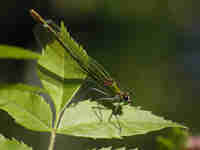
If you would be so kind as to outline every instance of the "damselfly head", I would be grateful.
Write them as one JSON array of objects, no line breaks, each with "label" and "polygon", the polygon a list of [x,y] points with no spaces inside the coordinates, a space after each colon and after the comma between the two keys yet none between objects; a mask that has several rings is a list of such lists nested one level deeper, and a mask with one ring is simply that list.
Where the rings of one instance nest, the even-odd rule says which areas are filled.
[{"label": "damselfly head", "polygon": [[128,103],[132,103],[132,101],[131,100],[128,92],[124,92],[122,95],[123,100]]}]

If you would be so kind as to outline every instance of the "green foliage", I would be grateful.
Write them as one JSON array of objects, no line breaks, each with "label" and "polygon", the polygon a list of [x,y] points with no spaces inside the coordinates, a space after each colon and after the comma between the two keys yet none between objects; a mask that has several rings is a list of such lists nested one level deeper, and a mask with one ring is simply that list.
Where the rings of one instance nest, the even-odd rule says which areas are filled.
[{"label": "green foliage", "polygon": [[[36,87],[21,84],[9,85],[4,85],[0,86],[0,109],[1,109],[9,113],[15,120],[19,124],[29,129],[36,131],[46,131],[51,132],[53,128],[57,133],[69,135],[95,138],[105,138],[109,139],[114,138],[121,138],[124,136],[131,136],[141,134],[145,134],[152,131],[157,131],[169,127],[176,127],[185,128],[185,127],[177,123],[172,122],[152,114],[151,112],[142,110],[137,107],[129,106],[122,106],[120,115],[114,114],[114,110],[100,105],[96,102],[87,101],[79,102],[76,106],[67,108],[65,107],[72,99],[82,84],[82,81],[88,76],[84,72],[80,72],[80,67],[59,43],[56,39],[46,42],[41,56],[35,53],[23,52],[25,50],[15,49],[13,53],[2,54],[2,58],[27,58],[31,59],[35,58],[39,58],[38,63],[38,75],[42,83],[44,90]],[[84,65],[89,65],[89,57],[82,47],[81,47],[72,39],[62,23],[61,28],[60,37],[72,51],[77,56],[80,58]],[[41,93],[48,94],[51,98],[55,107],[56,114],[55,115],[55,120],[53,120],[52,111],[49,106],[40,94]],[[52,127],[52,122],[56,126]],[[164,141],[161,137],[159,141]],[[18,55],[15,55],[17,51]]]},{"label": "green foliage", "polygon": [[[54,37],[51,38],[54,39],[47,42],[45,41],[47,40],[43,40],[43,36],[45,35],[49,37],[53,36],[47,32],[43,31],[44,32],[43,34],[39,33],[38,32],[38,30],[41,32],[41,30],[36,28],[35,33],[38,34],[38,37],[44,46],[44,47],[41,59],[39,59],[38,63],[39,65],[38,74],[42,83],[44,88],[48,91],[48,93],[51,97],[54,103],[56,111],[56,119],[58,119],[60,114],[67,103],[71,100],[73,96],[81,86],[82,82],[86,77],[86,74],[81,72],[80,70],[80,66],[76,63],[66,51]],[[87,62],[88,56],[85,50],[74,41],[70,36],[65,27],[63,23],[61,23],[60,34],[61,39],[73,50],[74,55],[75,55],[79,57],[84,61],[87,66]]]},{"label": "green foliage", "polygon": [[161,150],[181,150],[185,149],[185,146],[188,135],[187,131],[186,131],[182,129],[176,128],[172,128],[169,132],[168,131],[166,136],[159,136],[157,137],[158,149]]},{"label": "green foliage", "polygon": [[11,140],[4,138],[1,134],[0,137],[0,149],[3,150],[31,150],[33,149],[29,147],[22,142],[19,142],[13,138],[12,140]]},{"label": "green foliage", "polygon": [[[55,74],[65,79],[85,79],[86,75],[80,71],[80,66],[75,62],[64,48],[60,44],[54,37],[49,41],[43,40],[45,35],[49,37],[54,36],[45,31],[40,31],[42,30],[37,28],[36,27],[35,32],[42,43],[44,47],[41,59],[39,59],[38,64]],[[60,35],[62,41],[65,42],[68,47],[73,50],[73,54],[81,59],[82,63],[83,61],[86,66],[88,62],[88,56],[85,50],[74,41],[70,36],[63,24],[62,22],[60,30],[61,30]],[[45,32],[42,34],[37,32]],[[60,28],[58,27],[56,26],[56,28]]]},{"label": "green foliage", "polygon": [[[118,116],[113,114],[111,109],[104,108],[100,110],[94,107],[99,107],[99,105],[95,102],[86,101],[82,102],[75,107],[67,108],[65,112],[64,108],[76,93],[82,83],[81,80],[85,79],[86,75],[75,71],[79,66],[69,55],[63,47],[59,44],[57,40],[50,41],[52,42],[47,43],[38,62],[38,74],[45,90],[25,85],[8,85],[0,87],[0,108],[8,112],[16,121],[16,122],[29,129],[37,131],[51,131],[52,123],[52,114],[49,106],[38,93],[39,92],[48,93],[51,97],[54,103],[56,111],[56,120],[54,120],[57,128],[57,133],[78,136],[97,138],[120,138],[123,136],[129,136],[148,133],[148,132],[162,129],[168,127],[183,127],[183,126],[173,122],[164,120],[163,118],[155,116],[150,112],[141,110],[135,107],[127,106],[123,106],[122,109],[123,114]],[[77,55],[83,55],[80,59],[86,59],[85,62],[87,62],[87,54],[69,35],[63,24],[61,24],[61,36],[66,43],[78,53]],[[63,115],[61,115],[63,111]]]},{"label": "green foliage", "polygon": [[31,50],[26,50],[22,48],[11,46],[4,45],[0,45],[0,58],[2,59],[6,58],[6,59],[10,58],[15,59],[39,59],[40,57],[40,55],[36,53],[29,51]]},{"label": "green foliage", "polygon": [[0,88],[0,109],[7,111],[9,115],[10,115],[14,118],[16,122],[25,127],[32,130],[39,131],[51,131],[52,123],[52,114],[49,106],[43,99],[39,94],[43,90],[39,88],[31,86],[21,84],[18,84],[14,85],[1,85]]},{"label": "green foliage", "polygon": [[112,114],[112,110],[106,109],[95,108],[98,104],[95,102],[85,101],[79,103],[79,104],[66,110],[63,116],[59,127],[57,130],[58,133],[71,135],[78,136],[98,138],[121,138],[121,136],[131,136],[141,134],[145,134],[149,132],[159,130],[168,127],[184,127],[181,125],[177,124],[170,121],[167,121],[160,117],[154,115],[150,112],[141,110],[139,108],[128,106],[123,106],[123,115],[115,116],[114,113],[109,121],[109,118]]},{"label": "green foliage", "polygon": [[38,69],[38,74],[41,81],[43,85],[43,86],[46,90],[50,96],[54,104],[56,112],[56,118],[58,119],[60,114],[63,110],[68,101],[70,101],[71,100],[73,96],[79,88],[81,86],[81,82],[76,82],[76,80],[75,79],[73,83],[73,80],[65,80],[61,78],[58,77],[54,78],[53,74],[52,74],[49,72],[43,72],[43,69],[39,68],[41,69]]},{"label": "green foliage", "polygon": [[[96,138],[119,138],[122,136],[128,136],[140,134],[144,134],[149,132],[159,130],[168,127],[182,127],[184,126],[163,119],[154,115],[147,111],[143,111],[137,108],[128,106],[124,106],[122,109],[123,115],[117,116],[113,115],[111,120],[108,118],[111,116],[112,110],[104,108],[100,110],[94,110],[94,107],[98,107],[97,103],[87,101],[79,103],[76,107],[67,108],[62,117],[60,114],[64,107],[71,99],[81,85],[81,82],[70,82],[65,78],[70,79],[74,76],[78,79],[84,79],[86,75],[77,76],[77,72],[72,70],[78,67],[76,63],[69,55],[63,47],[59,44],[57,40],[51,40],[51,42],[47,43],[46,48],[43,49],[43,53],[46,60],[49,59],[46,63],[41,63],[42,58],[39,60],[40,66],[50,71],[45,72],[39,67],[39,76],[44,86],[44,87],[52,98],[56,107],[57,116],[56,117],[61,119],[60,123],[57,129],[57,133],[65,134],[69,135],[89,137]],[[85,52],[69,35],[63,24],[61,24],[61,36],[63,40],[69,47],[73,49],[73,53],[77,52],[76,57],[79,53],[84,55],[81,59],[86,59],[84,63],[87,63],[87,57]],[[56,69],[49,64],[48,66],[48,61],[55,62],[59,60],[60,62],[60,69],[64,74],[64,79],[51,75],[56,73]],[[49,53],[54,53],[53,55],[49,55]],[[55,57],[53,56],[63,56],[61,57]],[[59,77],[63,77],[60,73]],[[99,118],[98,112],[101,116]],[[56,66],[59,67],[58,63]],[[69,63],[65,65],[65,63]]]}]

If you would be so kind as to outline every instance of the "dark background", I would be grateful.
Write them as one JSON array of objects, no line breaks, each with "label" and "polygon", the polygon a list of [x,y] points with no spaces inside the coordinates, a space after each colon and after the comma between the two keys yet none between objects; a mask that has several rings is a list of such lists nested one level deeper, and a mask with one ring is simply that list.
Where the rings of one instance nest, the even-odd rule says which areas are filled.
[{"label": "dark background", "polygon": [[[37,52],[36,43],[32,31],[35,22],[30,16],[28,11],[32,8],[36,10],[47,19],[52,19],[57,21],[64,20],[66,25],[74,38],[86,49],[89,54],[100,62],[112,74],[115,79],[119,81],[121,86],[132,89],[133,87],[136,93],[135,106],[141,106],[146,110],[150,110],[155,114],[180,123],[189,127],[192,133],[198,134],[200,129],[200,122],[198,116],[200,112],[199,106],[200,102],[200,71],[199,67],[200,61],[200,32],[199,28],[200,20],[199,2],[194,0],[187,1],[183,0],[116,0],[114,1],[108,0],[21,0],[8,0],[0,2],[0,44],[6,44],[24,47]],[[0,111],[0,133],[8,137],[14,137],[39,150],[47,149],[48,141],[48,134],[29,131],[14,123],[13,119],[8,116],[6,112]],[[28,61],[0,60],[0,83],[10,83],[23,82],[31,84],[38,84],[34,71],[34,62]],[[106,141],[71,137],[67,136],[58,136],[56,149],[83,149],[96,145],[104,145]],[[155,149],[155,137],[161,133],[156,132],[145,136],[139,136],[127,139],[128,141],[144,147]],[[120,140],[112,140],[117,145],[124,145]]]}]

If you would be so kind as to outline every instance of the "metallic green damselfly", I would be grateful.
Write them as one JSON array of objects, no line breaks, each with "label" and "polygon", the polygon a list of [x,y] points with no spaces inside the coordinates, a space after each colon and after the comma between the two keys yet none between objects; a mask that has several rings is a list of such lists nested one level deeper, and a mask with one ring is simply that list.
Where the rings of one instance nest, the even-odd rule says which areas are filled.
[{"label": "metallic green damselfly", "polygon": [[40,24],[42,25],[42,27],[46,29],[46,32],[48,32],[52,34],[54,38],[66,51],[71,57],[80,67],[82,72],[84,72],[89,77],[97,83],[100,87],[108,89],[110,91],[109,94],[99,89],[93,88],[93,90],[97,90],[95,91],[105,94],[103,95],[108,95],[110,96],[102,99],[109,100],[115,102],[126,104],[132,104],[132,100],[130,99],[129,92],[125,92],[121,90],[116,82],[104,68],[102,65],[101,65],[95,60],[92,57],[88,56],[88,62],[86,66],[85,62],[84,57],[80,57],[80,53],[79,55],[73,48],[69,46],[67,42],[65,42],[60,34],[60,30],[59,27],[54,25],[55,24],[50,23],[42,18],[35,10],[31,9],[30,12],[31,16]]}]

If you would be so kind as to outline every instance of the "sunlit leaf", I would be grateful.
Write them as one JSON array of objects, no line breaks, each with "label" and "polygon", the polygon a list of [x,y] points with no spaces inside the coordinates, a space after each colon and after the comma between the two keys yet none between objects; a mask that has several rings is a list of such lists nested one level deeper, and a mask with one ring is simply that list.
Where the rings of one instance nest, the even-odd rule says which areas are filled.
[{"label": "sunlit leaf", "polygon": [[57,76],[46,70],[45,72],[44,69],[40,68],[38,70],[38,74],[42,83],[44,87],[47,91],[51,97],[55,105],[56,113],[56,117],[57,119],[60,114],[59,114],[63,109],[64,108],[66,103],[71,100],[74,95],[79,88],[82,82],[82,81],[74,79],[69,80],[60,78]]},{"label": "sunlit leaf", "polygon": [[[66,50],[55,38],[52,34],[47,31],[43,27],[38,25],[35,29],[35,34],[39,41],[43,46],[42,56],[38,63],[39,63],[39,71],[38,71],[40,79],[41,80],[44,87],[48,92],[48,93],[51,97],[55,105],[57,118],[59,114],[63,109],[67,103],[67,102],[71,100],[73,96],[77,91],[81,85],[83,80],[86,78],[86,74],[81,71],[80,67],[77,63],[77,62],[73,60]],[[57,25],[56,27],[60,30],[59,35],[63,42],[64,42],[71,47],[74,51],[78,55],[85,60],[86,64],[87,62],[87,53],[72,39],[64,26],[64,24],[62,24],[60,29]]]},{"label": "sunlit leaf", "polygon": [[50,106],[44,101],[43,97],[41,97],[39,93],[44,90],[39,88],[21,84],[17,84],[13,85],[1,85],[0,88],[0,109],[1,109],[7,112],[11,117],[15,119],[16,122],[25,127],[32,130],[39,131],[51,131],[52,123],[52,114],[50,108]]},{"label": "sunlit leaf", "polygon": [[26,50],[23,48],[12,46],[4,45],[0,45],[0,58],[3,59],[3,58],[8,59],[8,58],[11,59],[39,59],[41,55],[30,51],[31,50]]},{"label": "sunlit leaf", "polygon": [[12,140],[8,139],[7,139],[1,135],[0,136],[0,149],[3,150],[33,150],[31,149],[33,148],[29,147],[22,142],[20,142],[16,140],[13,138]]},{"label": "sunlit leaf", "polygon": [[[39,25],[35,28],[34,32],[36,37],[39,41],[43,47],[42,56],[40,60],[38,62],[41,66],[59,76],[66,79],[84,79],[86,76],[86,74],[82,72],[80,67],[77,63],[69,54],[66,50],[57,40],[54,35],[53,35],[44,28]],[[65,28],[63,23],[62,23],[60,28],[52,23],[52,25],[56,26],[55,28],[59,28],[59,36],[63,43],[64,43],[70,47],[70,51],[71,49],[75,55],[84,62],[86,62],[83,64],[87,65],[87,62],[88,56],[85,50],[74,41],[70,36],[70,35]]]},{"label": "sunlit leaf", "polygon": [[86,102],[81,102],[77,105],[66,110],[62,119],[59,127],[57,131],[58,133],[77,136],[97,138],[120,138],[124,136],[130,136],[149,133],[148,132],[160,130],[164,128],[171,127],[176,127],[185,128],[181,124],[175,123],[171,121],[165,120],[161,117],[154,115],[151,112],[142,110],[136,107],[126,106],[123,107],[123,114],[117,117],[113,115],[109,121],[110,114],[111,116],[112,111],[108,109],[104,109],[94,108],[98,105],[94,102],[84,101]]}]

